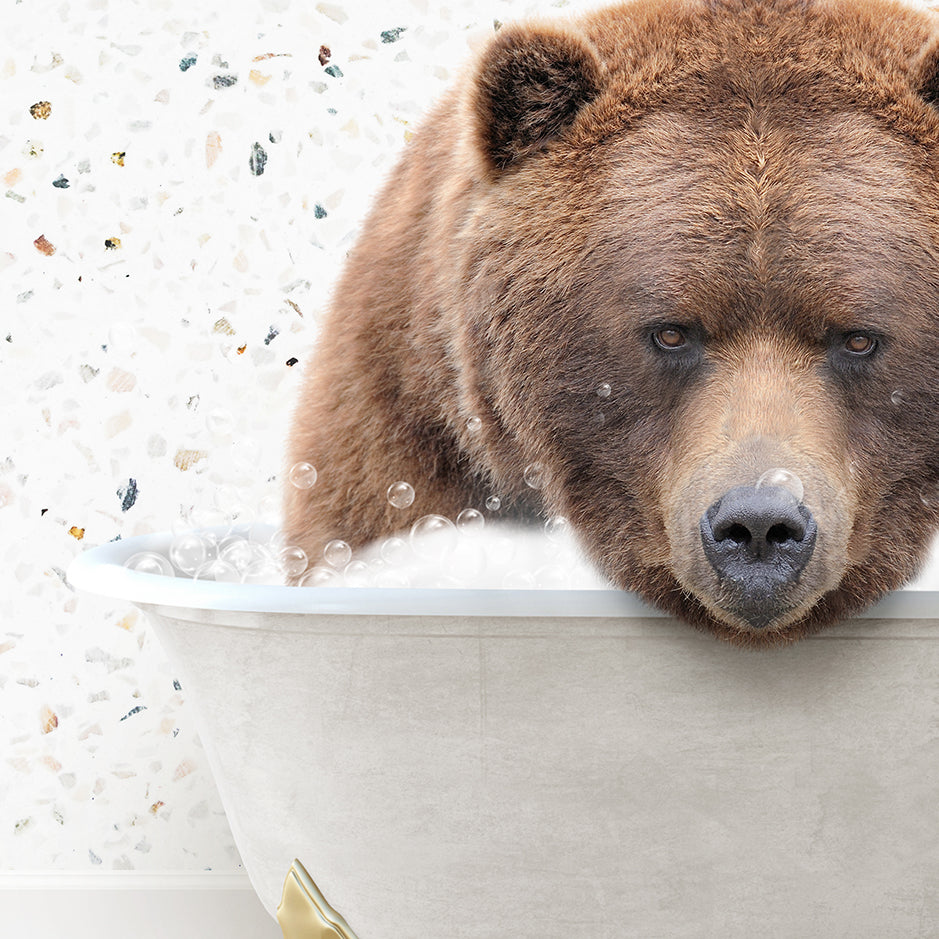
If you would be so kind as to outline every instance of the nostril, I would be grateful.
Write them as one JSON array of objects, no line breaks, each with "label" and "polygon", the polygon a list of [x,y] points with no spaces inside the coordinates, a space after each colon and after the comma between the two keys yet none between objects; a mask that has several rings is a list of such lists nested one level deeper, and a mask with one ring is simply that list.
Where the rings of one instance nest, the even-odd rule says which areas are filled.
[{"label": "nostril", "polygon": [[728,539],[740,545],[746,545],[752,540],[752,534],[744,525],[738,524],[731,524],[724,530],[719,533],[715,531],[715,536],[716,540],[721,541]]},{"label": "nostril", "polygon": [[[748,546],[753,539],[754,535],[746,525],[738,523],[734,523],[713,529],[715,540],[719,542],[729,540],[741,546]],[[785,523],[772,524],[766,531],[764,537],[766,543],[783,544],[788,541],[799,541],[804,533]]]},{"label": "nostril", "polygon": [[784,524],[775,524],[767,530],[766,538],[769,543],[782,544],[790,540],[798,540],[801,536],[799,533]]}]

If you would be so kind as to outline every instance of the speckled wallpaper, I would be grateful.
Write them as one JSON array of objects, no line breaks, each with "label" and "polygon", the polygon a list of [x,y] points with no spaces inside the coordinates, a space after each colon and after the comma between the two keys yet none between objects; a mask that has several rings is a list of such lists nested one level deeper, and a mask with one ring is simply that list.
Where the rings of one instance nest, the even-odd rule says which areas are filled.
[{"label": "speckled wallpaper", "polygon": [[83,547],[151,531],[212,523],[220,509],[276,522],[282,439],[297,384],[334,276],[383,175],[429,104],[446,87],[471,50],[504,20],[533,12],[559,14],[594,2],[359,2],[175,0],[20,0],[6,4],[0,46],[0,790],[0,869],[237,869],[240,862],[180,684],[144,620],[133,608],[76,594],[64,578],[69,562]]}]

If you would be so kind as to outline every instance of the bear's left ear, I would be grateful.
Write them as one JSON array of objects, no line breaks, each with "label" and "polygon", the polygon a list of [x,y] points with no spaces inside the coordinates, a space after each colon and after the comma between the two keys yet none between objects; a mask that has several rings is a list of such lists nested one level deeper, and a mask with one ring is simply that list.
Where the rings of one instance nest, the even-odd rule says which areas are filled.
[{"label": "bear's left ear", "polygon": [[935,36],[925,47],[913,63],[911,72],[914,86],[921,97],[934,107],[939,107],[939,36]]},{"label": "bear's left ear", "polygon": [[498,173],[557,137],[571,124],[582,107],[598,95],[602,86],[603,67],[589,40],[559,25],[504,27],[485,50],[475,78],[472,103],[473,117],[476,123],[477,144],[490,172]]}]

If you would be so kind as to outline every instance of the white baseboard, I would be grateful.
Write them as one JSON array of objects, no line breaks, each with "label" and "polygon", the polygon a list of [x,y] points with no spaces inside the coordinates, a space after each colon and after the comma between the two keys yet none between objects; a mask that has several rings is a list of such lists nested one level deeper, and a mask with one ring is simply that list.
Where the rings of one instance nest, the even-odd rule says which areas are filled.
[{"label": "white baseboard", "polygon": [[259,903],[246,874],[213,872],[147,872],[125,871],[78,872],[65,871],[0,871],[0,934],[6,939],[126,939],[129,935],[137,939],[282,939],[281,929]]},{"label": "white baseboard", "polygon": [[0,871],[0,892],[28,890],[138,890],[153,891],[168,890],[172,891],[207,890],[252,890],[247,873],[243,871],[228,872],[210,871],[154,871],[150,872],[130,870],[100,871],[40,870]]}]

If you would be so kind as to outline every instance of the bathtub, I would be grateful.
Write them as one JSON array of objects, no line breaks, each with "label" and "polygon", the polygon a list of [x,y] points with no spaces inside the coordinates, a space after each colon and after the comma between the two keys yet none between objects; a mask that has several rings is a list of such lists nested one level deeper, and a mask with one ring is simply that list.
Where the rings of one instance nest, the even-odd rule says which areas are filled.
[{"label": "bathtub", "polygon": [[275,916],[295,857],[312,877],[324,923],[302,935],[375,939],[599,939],[709,937],[921,937],[939,935],[939,596],[928,582],[894,593],[866,614],[787,648],[751,653],[715,641],[617,591],[321,589],[207,584],[131,572],[121,562],[139,550],[165,550],[170,535],[152,535],[96,547],[74,561],[67,576],[76,588],[128,601],[144,611],[183,681],[242,858],[262,903]]}]

